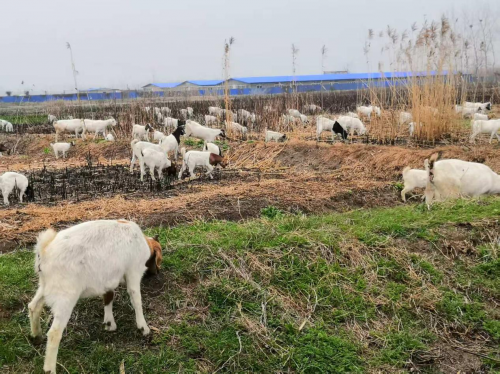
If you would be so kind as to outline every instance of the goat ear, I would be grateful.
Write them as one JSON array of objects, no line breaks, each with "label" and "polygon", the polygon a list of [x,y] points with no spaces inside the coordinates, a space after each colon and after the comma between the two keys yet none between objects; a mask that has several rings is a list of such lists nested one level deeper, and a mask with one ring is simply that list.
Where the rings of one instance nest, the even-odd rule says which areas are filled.
[{"label": "goat ear", "polygon": [[150,258],[147,260],[146,264],[145,264],[147,268],[146,272],[151,275],[155,275],[158,274],[158,268],[156,262],[156,251],[152,251]]}]

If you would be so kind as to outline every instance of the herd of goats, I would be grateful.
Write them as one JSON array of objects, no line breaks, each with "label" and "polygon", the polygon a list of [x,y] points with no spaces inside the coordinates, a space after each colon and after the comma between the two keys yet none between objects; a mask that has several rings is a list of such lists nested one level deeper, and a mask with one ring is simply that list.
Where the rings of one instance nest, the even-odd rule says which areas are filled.
[{"label": "herd of goats", "polygon": [[[161,181],[165,170],[168,177],[177,175],[180,180],[187,176],[192,177],[197,166],[204,169],[208,177],[213,178],[212,174],[216,166],[226,167],[227,163],[223,156],[222,149],[214,142],[218,138],[226,138],[226,131],[239,136],[245,136],[258,118],[256,114],[241,108],[235,112],[211,105],[204,116],[205,126],[191,119],[194,114],[193,108],[188,107],[179,111],[180,118],[170,117],[172,111],[167,107],[143,107],[144,112],[152,115],[163,127],[164,132],[156,130],[149,124],[143,125],[133,124],[132,131],[130,172],[138,161],[140,168],[140,178],[143,182],[146,165],[149,169],[152,180],[156,180],[155,171]],[[349,112],[331,119],[318,113],[323,110],[318,105],[310,104],[303,108],[303,112],[315,114],[316,134],[318,141],[323,132],[331,132],[334,140],[337,135],[344,140],[355,133],[362,136],[368,132],[360,117],[370,120],[372,115],[381,116],[381,108],[373,105],[358,106],[356,112]],[[55,142],[50,144],[57,159],[61,153],[63,159],[76,142],[58,142],[59,135],[63,133],[74,133],[76,138],[81,137],[84,141],[88,134],[93,134],[93,140],[101,135],[108,141],[114,141],[116,134],[113,129],[117,123],[115,119],[97,120],[72,118],[59,120],[54,115],[48,115],[48,120],[55,128]],[[472,133],[469,141],[473,142],[479,133],[490,133],[490,143],[495,135],[499,141],[500,119],[489,119],[488,113],[492,108],[491,102],[479,103],[466,102],[455,106],[456,112],[472,119]],[[8,196],[17,188],[21,203],[25,194],[29,200],[34,192],[23,174],[13,172],[7,172],[0,176],[0,187],[5,205],[9,204]],[[418,187],[423,188],[428,187],[428,174],[434,170],[421,170],[405,168],[403,172],[404,188],[401,194],[404,201],[407,193]],[[287,123],[309,123],[311,118],[295,109],[290,109],[280,118]],[[193,137],[204,141],[202,151],[193,150],[187,151],[184,147],[180,148],[181,136]],[[398,118],[400,125],[407,124],[412,136],[416,125],[410,112],[400,111]],[[265,141],[283,142],[287,139],[286,134],[265,129]],[[434,194],[427,193],[426,198],[429,205],[432,197],[441,198],[447,195],[447,191],[438,191]],[[12,131],[13,127],[11,123],[0,119],[0,129]],[[175,165],[180,153],[182,157],[182,164],[179,171]],[[210,127],[219,125],[225,116],[225,128]],[[272,107],[266,106],[263,111],[273,111]],[[0,152],[7,150],[0,143]],[[475,190],[467,195],[478,195]],[[432,185],[439,185],[439,177],[437,184],[434,180]],[[464,192],[459,189],[453,194]],[[437,111],[434,107],[429,110]]]},{"label": "herd of goats", "polygon": [[[56,373],[58,348],[73,309],[80,298],[96,296],[104,296],[104,325],[106,331],[114,331],[117,327],[113,314],[114,292],[120,283],[125,283],[134,309],[137,328],[146,336],[151,332],[143,315],[140,283],[144,273],[157,274],[162,264],[162,249],[158,239],[145,236],[139,226],[133,222],[124,220],[97,220],[79,224],[59,232],[49,229],[39,234],[35,250],[35,271],[39,278],[39,286],[33,299],[28,306],[32,338],[40,340],[42,336],[40,317],[45,304],[51,307],[53,318],[48,334],[44,368],[45,373]],[[195,167],[202,165],[210,176],[215,166],[225,164],[221,149],[214,142],[217,137],[226,137],[225,130],[242,133],[246,127],[228,120],[226,129],[209,128],[189,119],[193,112],[188,107],[185,111],[187,119],[177,119],[172,133],[166,136],[149,125],[133,125],[131,171],[137,158],[143,178],[145,165],[149,167],[153,180],[155,167],[161,179],[164,168],[169,173],[177,173],[167,154],[172,153],[175,160],[182,154],[183,160],[179,178],[187,171],[192,175]],[[424,170],[405,168],[403,172],[404,188],[401,194],[404,201],[407,192],[417,187],[425,188],[425,198],[428,205],[434,200],[463,196],[480,196],[486,194],[500,193],[500,177],[484,164],[452,159],[440,159],[440,154],[436,153],[424,162]],[[57,142],[57,136],[62,132],[73,132],[85,139],[87,133],[101,134],[107,139],[113,142],[114,136],[106,131],[116,125],[116,120],[82,120],[78,119],[60,120],[52,119],[56,134],[56,142],[51,144],[57,157],[61,152],[64,158],[73,143]],[[358,107],[358,114],[352,113],[331,120],[322,116],[316,117],[317,137],[324,131],[330,131],[346,139],[349,133],[357,132],[361,134],[366,131],[359,118],[359,114],[368,117],[373,113],[380,116],[380,107]],[[491,103],[468,103],[455,109],[474,115],[473,136],[478,126],[481,131],[496,134],[500,126],[498,121],[476,116],[491,109]],[[25,192],[28,197],[33,193],[25,176],[11,171],[0,176],[0,187],[6,205],[10,194],[17,186],[21,203]],[[181,136],[191,136],[204,141],[203,150],[186,152],[184,147],[179,150]],[[266,130],[265,141],[281,141],[286,139],[286,135]],[[212,107],[206,118],[207,125],[213,117],[217,119],[224,109]],[[287,120],[308,120],[295,110],[289,110]],[[402,112],[401,118],[411,124],[411,113]],[[243,116],[251,122],[256,120],[252,113],[245,115],[240,112],[235,115]],[[159,143],[149,142],[150,136]]]}]

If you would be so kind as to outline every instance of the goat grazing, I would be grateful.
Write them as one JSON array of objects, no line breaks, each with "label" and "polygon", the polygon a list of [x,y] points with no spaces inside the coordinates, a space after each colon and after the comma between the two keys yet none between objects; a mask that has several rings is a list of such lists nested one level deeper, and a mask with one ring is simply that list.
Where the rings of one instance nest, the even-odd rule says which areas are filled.
[{"label": "goat grazing", "polygon": [[265,142],[273,141],[278,142],[283,142],[286,140],[286,136],[285,134],[269,130],[266,130],[265,133]]},{"label": "goat grazing", "polygon": [[104,139],[106,136],[106,132],[108,128],[113,128],[117,123],[114,117],[106,120],[93,120],[87,119],[83,120],[84,123],[82,137],[84,140],[87,132],[93,132],[94,134],[93,140],[95,140],[98,134],[102,132]]},{"label": "goat grazing", "polygon": [[54,152],[56,159],[60,158],[59,157],[59,152],[61,152],[63,156],[63,158],[66,158],[66,154],[72,146],[75,146],[75,142],[66,143],[64,142],[60,142],[56,143],[49,143],[52,148]]},{"label": "goat grazing", "polygon": [[162,151],[161,152],[151,148],[146,148],[141,151],[144,163],[149,167],[152,181],[155,181],[154,170],[158,167],[158,176],[160,180],[163,178],[162,171],[164,169],[168,169],[167,176],[172,176],[176,174],[176,170],[175,167],[168,158],[166,153]]},{"label": "goat grazing", "polygon": [[[332,142],[337,134],[341,136],[344,141],[348,138],[348,134],[347,129],[342,126],[337,120],[332,120],[321,116],[316,117],[317,135],[317,140],[320,140],[321,133],[324,131],[332,131]],[[355,119],[356,118],[345,116],[346,117]]]},{"label": "goat grazing", "polygon": [[492,107],[491,102],[482,103],[478,102],[474,103],[470,102],[465,102],[463,107],[466,108],[471,108],[476,109],[476,111],[482,110],[480,111],[490,111]]},{"label": "goat grazing", "polygon": [[153,127],[149,124],[143,125],[134,124],[133,126],[132,137],[134,139],[142,139],[150,141],[149,140],[149,133],[154,131]]},{"label": "goat grazing", "polygon": [[399,113],[399,121],[398,121],[400,125],[408,124],[408,123],[412,122],[413,118],[412,114],[408,112],[403,111]]},{"label": "goat grazing", "polygon": [[174,159],[177,160],[178,158],[179,149],[180,141],[180,136],[184,135],[185,133],[184,127],[180,126],[175,129],[173,133],[167,136],[163,137],[160,141],[162,143],[162,147],[164,151],[168,154],[170,152],[174,152]]},{"label": "goat grazing", "polygon": [[39,279],[39,287],[34,297],[28,306],[32,337],[40,339],[42,334],[40,316],[45,303],[50,307],[53,315],[52,323],[48,333],[46,353],[43,370],[47,373],[56,373],[57,354],[62,336],[78,299],[103,295],[104,300],[104,320],[105,330],[112,331],[117,330],[112,310],[114,291],[120,283],[126,283],[131,302],[135,311],[136,326],[144,335],[148,335],[150,331],[143,314],[140,286],[141,279],[146,271],[152,274],[157,274],[162,260],[161,247],[157,240],[144,236],[138,225],[132,222],[123,220],[101,220],[82,223],[56,233],[52,228],[39,234],[35,250],[35,271]]},{"label": "goat grazing", "polygon": [[450,198],[467,197],[475,197],[487,194],[495,194],[500,193],[500,176],[494,172],[486,165],[479,163],[469,162],[457,159],[452,159],[438,160],[440,154],[433,154],[430,158],[425,160],[424,164],[427,174],[427,184],[425,194],[426,202],[429,208],[434,200],[438,201]]},{"label": "goat grazing", "polygon": [[185,136],[187,137],[191,136],[200,139],[204,140],[204,142],[212,142],[219,136],[223,138],[226,137],[224,129],[214,129],[206,127],[194,121],[188,120],[185,127]]},{"label": "goat grazing", "polygon": [[186,152],[185,148],[181,148],[181,153],[183,157],[183,161],[181,169],[178,178],[182,179],[183,172],[188,169],[190,177],[194,176],[194,171],[197,166],[204,167],[207,171],[206,175],[213,179],[212,173],[214,169],[214,166],[221,165],[222,167],[226,167],[226,163],[223,157],[217,154],[207,152],[193,151]]},{"label": "goat grazing", "polygon": [[218,120],[216,116],[209,115],[205,115],[205,123],[207,126],[210,125],[217,124],[218,122]]},{"label": "goat grazing", "polygon": [[235,122],[227,122],[226,127],[231,131],[235,133],[243,136],[247,134],[248,130],[247,127],[241,125]]},{"label": "goat grazing", "polygon": [[56,143],[58,140],[58,135],[63,132],[75,132],[75,138],[78,138],[78,134],[82,132],[82,138],[84,137],[83,133],[84,125],[84,121],[80,119],[71,119],[67,120],[56,120],[53,124],[54,128],[56,132],[55,139]]},{"label": "goat grazing", "polygon": [[179,123],[179,119],[174,118],[170,117],[165,117],[164,120],[163,125],[164,123],[164,131],[167,131],[167,127],[168,128],[174,129],[178,127]]},{"label": "goat grazing", "polygon": [[500,118],[495,120],[476,120],[472,121],[472,133],[470,137],[470,143],[474,143],[477,135],[481,133],[486,133],[491,134],[489,141],[490,145],[494,136],[496,136],[498,141],[500,142],[500,136],[498,132],[500,128]]},{"label": "goat grazing", "polygon": [[427,174],[426,170],[412,169],[409,167],[404,167],[402,174],[404,183],[404,187],[401,192],[401,196],[402,200],[406,202],[406,194],[412,191],[416,188],[425,188],[427,184]]},{"label": "goat grazing", "polygon": [[22,204],[23,200],[23,196],[25,193],[29,201],[34,200],[34,192],[32,187],[29,183],[28,179],[24,175],[14,172],[6,172],[0,176],[0,190],[2,194],[4,203],[5,205],[9,205],[9,201],[8,197],[14,190],[17,186],[19,193],[19,200]]},{"label": "goat grazing", "polygon": [[348,116],[341,116],[336,119],[336,120],[342,127],[343,128],[352,135],[356,132],[360,135],[364,135],[366,132],[366,128],[359,118],[355,118]]}]

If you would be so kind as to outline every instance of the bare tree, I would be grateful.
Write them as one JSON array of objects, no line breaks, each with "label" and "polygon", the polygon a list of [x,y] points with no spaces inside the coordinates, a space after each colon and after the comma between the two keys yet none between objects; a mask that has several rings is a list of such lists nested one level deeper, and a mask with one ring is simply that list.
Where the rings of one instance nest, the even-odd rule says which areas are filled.
[{"label": "bare tree", "polygon": [[76,69],[72,52],[72,50],[71,46],[69,42],[66,42],[66,46],[68,50],[69,48],[70,53],[71,63],[74,80],[75,89],[77,93],[78,101],[80,100],[80,97],[77,85],[77,78],[78,72]]}]

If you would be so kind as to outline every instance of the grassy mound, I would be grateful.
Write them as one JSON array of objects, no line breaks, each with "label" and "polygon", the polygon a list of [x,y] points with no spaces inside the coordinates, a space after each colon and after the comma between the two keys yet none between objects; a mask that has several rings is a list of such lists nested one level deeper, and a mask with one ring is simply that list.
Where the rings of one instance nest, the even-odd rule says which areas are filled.
[{"label": "grassy mound", "polygon": [[[101,325],[103,313],[101,301],[97,299],[81,300],[75,309],[61,344],[59,362],[69,372],[118,372],[122,363],[127,373],[186,372],[280,372],[329,373],[391,371],[415,369],[428,371],[487,370],[499,369],[500,319],[500,264],[498,239],[499,197],[477,201],[463,201],[435,206],[429,213],[424,206],[406,206],[387,209],[360,210],[347,213],[316,216],[289,215],[271,207],[264,210],[262,218],[241,223],[217,221],[196,223],[171,229],[152,228],[149,233],[159,233],[162,244],[166,246],[162,274],[143,280],[143,301],[146,319],[152,328],[152,336],[144,340],[135,327],[133,312],[124,288],[119,291],[114,311],[118,329],[115,333],[105,332]],[[0,366],[3,372],[29,372],[42,369],[44,349],[30,343],[27,305],[35,290],[36,280],[33,270],[33,253],[21,250],[0,257]],[[50,312],[42,317],[44,332],[48,328]]]}]

